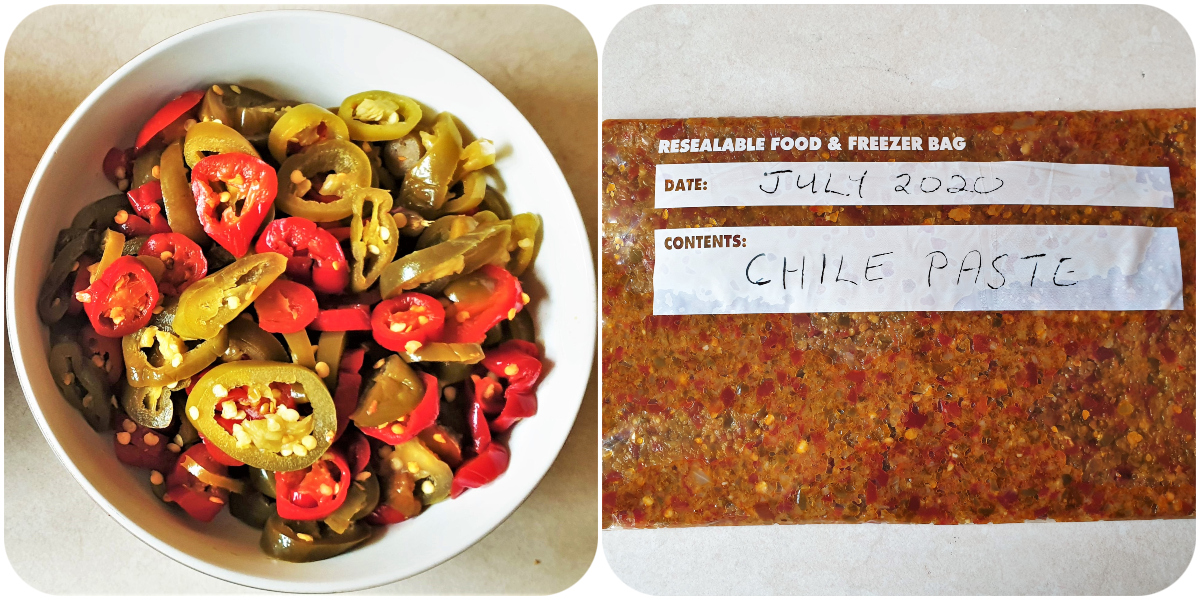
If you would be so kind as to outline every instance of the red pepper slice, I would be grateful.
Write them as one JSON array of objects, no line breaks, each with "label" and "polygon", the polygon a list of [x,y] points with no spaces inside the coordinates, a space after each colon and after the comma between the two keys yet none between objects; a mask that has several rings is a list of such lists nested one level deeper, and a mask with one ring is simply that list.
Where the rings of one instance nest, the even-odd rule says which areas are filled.
[{"label": "red pepper slice", "polygon": [[468,489],[477,488],[491,482],[507,470],[510,456],[508,450],[499,444],[490,444],[483,453],[465,462],[455,474],[451,487],[451,498],[457,498]]},{"label": "red pepper slice", "polygon": [[406,345],[414,341],[422,344],[431,340],[437,340],[442,333],[445,322],[445,310],[437,300],[428,295],[412,292],[408,292],[381,302],[373,309],[371,320],[371,327],[374,339],[383,347],[398,352],[406,351]]},{"label": "red pepper slice", "polygon": [[[331,448],[313,465],[302,470],[296,471],[275,473],[277,506],[277,512],[281,518],[294,520],[318,520],[327,517],[343,504],[349,492],[351,480],[353,476],[345,458],[340,451]],[[330,462],[338,472],[336,478],[330,471]]]},{"label": "red pepper slice", "polygon": [[89,256],[85,254],[79,257],[75,277],[72,288],[72,294],[68,301],[68,306],[67,313],[71,315],[76,315],[83,311],[83,305],[77,298],[76,294],[85,290],[90,284],[90,273],[87,268],[96,262]]},{"label": "red pepper slice", "polygon": [[103,161],[102,169],[107,179],[115,185],[119,185],[119,181],[124,180],[128,181],[132,173],[132,168],[135,152],[133,148],[123,150],[116,148],[111,148],[106,155]]},{"label": "red pepper slice", "polygon": [[381,502],[370,515],[364,519],[370,524],[380,526],[398,523],[408,519],[404,514],[382,502]]},{"label": "red pepper slice", "polygon": [[310,326],[314,331],[368,331],[372,329],[371,314],[369,307],[365,305],[353,305],[334,309],[321,310]]},{"label": "red pepper slice", "polygon": [[204,278],[207,273],[207,261],[200,246],[186,236],[176,233],[161,233],[150,236],[138,251],[138,255],[153,256],[162,260],[166,270],[159,283],[159,288],[163,294],[174,296],[181,294],[187,287]]},{"label": "red pepper slice", "polygon": [[[197,163],[192,171],[192,190],[197,202],[197,213],[205,232],[215,241],[236,257],[243,257],[249,249],[253,238],[274,202],[277,191],[277,176],[275,171],[260,159],[241,153],[212,154]],[[214,189],[214,184],[218,184],[219,189]]]},{"label": "red pepper slice", "polygon": [[365,356],[366,352],[364,348],[359,347],[345,352],[339,365],[339,373],[357,373],[361,370],[365,360]]},{"label": "red pepper slice", "polygon": [[213,460],[222,465],[233,467],[243,466],[245,463],[237,460],[227,454],[214,444],[210,443],[208,439],[197,433]]},{"label": "red pepper slice", "polygon": [[536,415],[537,407],[537,400],[534,392],[542,367],[537,346],[524,340],[515,339],[504,342],[494,349],[487,351],[481,364],[490,372],[507,380],[504,408],[491,424],[493,431],[505,431],[522,418]]},{"label": "red pepper slice", "polygon": [[484,412],[489,415],[497,415],[504,409],[504,386],[496,379],[472,374],[470,390],[473,390],[472,395],[473,401],[479,404]]},{"label": "red pepper slice", "polygon": [[356,475],[365,470],[369,463],[371,456],[371,449],[370,444],[366,437],[358,431],[353,431],[349,435],[346,447],[352,475]]},{"label": "red pepper slice", "polygon": [[337,415],[337,430],[335,441],[348,429],[351,414],[356,410],[362,381],[362,377],[357,371],[349,372],[339,370],[337,385],[333,398]]},{"label": "red pepper slice", "polygon": [[135,147],[138,152],[144,147],[157,135],[178,119],[187,114],[200,103],[204,96],[204,92],[194,90],[183,93],[158,110],[143,127],[136,138]]},{"label": "red pepper slice", "polygon": [[171,442],[164,434],[142,426],[127,418],[122,418],[116,429],[114,444],[115,454],[120,462],[134,467],[150,469],[165,473],[171,470],[178,457],[166,447]]},{"label": "red pepper slice", "polygon": [[222,488],[205,484],[187,470],[185,458],[190,458],[206,470],[217,475],[227,476],[227,468],[214,460],[208,452],[204,444],[192,444],[180,457],[166,479],[167,491],[164,500],[176,503],[195,519],[205,522],[210,522],[227,502],[229,491]]},{"label": "red pepper slice", "polygon": [[154,235],[158,233],[169,233],[171,230],[165,219],[160,215],[151,222],[135,214],[130,214],[121,212],[117,217],[118,223],[116,228],[128,238]]},{"label": "red pepper slice", "polygon": [[519,280],[505,269],[495,265],[485,265],[469,276],[481,275],[493,280],[493,293],[485,301],[476,303],[456,302],[446,311],[448,317],[441,341],[464,343],[482,343],[491,328],[523,309],[525,298]]},{"label": "red pepper slice", "polygon": [[163,200],[163,196],[160,182],[156,179],[153,179],[136,188],[126,193],[131,205],[137,214],[145,218],[150,219],[151,215],[162,213],[162,208],[158,203]]},{"label": "red pepper slice", "polygon": [[491,444],[492,438],[489,425],[486,419],[483,407],[478,398],[475,398],[472,402],[467,415],[468,424],[471,430],[472,437],[476,454],[482,454]]},{"label": "red pepper slice", "polygon": [[[436,423],[417,434],[419,439],[444,462],[453,469],[462,464],[463,460],[461,437],[440,424]],[[486,421],[484,421],[484,431],[487,431]],[[488,437],[490,441],[490,431]]]},{"label": "red pepper slice", "polygon": [[276,280],[253,302],[259,318],[259,326],[265,331],[272,333],[292,333],[304,330],[316,317],[318,312],[316,296],[310,288],[290,280]]},{"label": "red pepper slice", "polygon": [[121,343],[119,339],[99,335],[91,325],[85,325],[81,333],[81,339],[85,360],[99,361],[98,365],[105,370],[109,384],[115,384],[121,380],[125,373]]},{"label": "red pepper slice", "polygon": [[328,231],[317,226],[313,221],[299,217],[289,217],[275,220],[267,225],[255,246],[256,252],[275,252],[288,257],[287,273],[293,278],[312,282],[317,291],[326,294],[337,294],[343,292],[349,281],[349,268],[343,251],[336,238]]},{"label": "red pepper slice", "polygon": [[398,445],[413,438],[422,431],[435,423],[440,409],[440,394],[437,378],[427,373],[419,373],[426,388],[425,393],[420,403],[407,415],[400,417],[397,421],[377,427],[359,427],[362,433],[380,440],[390,445]]},{"label": "red pepper slice", "polygon": [[135,256],[122,256],[111,264],[98,279],[75,297],[83,304],[94,329],[99,335],[116,338],[122,337],[143,327],[151,319],[151,312],[160,299],[158,288],[150,272]]}]

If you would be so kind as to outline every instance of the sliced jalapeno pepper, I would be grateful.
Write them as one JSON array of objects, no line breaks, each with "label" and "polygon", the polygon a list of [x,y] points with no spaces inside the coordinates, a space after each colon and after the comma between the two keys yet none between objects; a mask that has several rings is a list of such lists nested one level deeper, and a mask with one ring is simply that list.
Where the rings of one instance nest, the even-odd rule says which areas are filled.
[{"label": "sliced jalapeno pepper", "polygon": [[236,130],[222,123],[214,121],[198,122],[190,128],[185,136],[183,148],[183,156],[189,168],[194,168],[198,163],[209,155],[216,154],[239,153],[261,158],[259,154],[252,144]]},{"label": "sliced jalapeno pepper", "polygon": [[476,208],[480,205],[484,198],[487,187],[487,181],[486,174],[481,171],[475,171],[466,175],[462,182],[462,194],[458,197],[447,201],[443,208],[445,213],[464,213]]},{"label": "sliced jalapeno pepper", "polygon": [[337,390],[337,384],[339,365],[346,346],[346,331],[327,331],[321,333],[318,340],[318,348],[316,354],[317,365],[324,364],[324,370],[328,372],[322,376],[322,367],[317,366],[316,371],[323,379],[328,389]]},{"label": "sliced jalapeno pepper", "polygon": [[426,386],[416,372],[398,356],[393,354],[385,359],[384,364],[379,367],[371,377],[360,397],[358,406],[350,417],[361,427],[377,427],[393,421],[409,413],[418,406],[425,393]]},{"label": "sliced jalapeno pepper", "polygon": [[315,357],[315,350],[306,330],[299,330],[299,331],[283,334],[285,340],[287,344],[291,359],[294,363],[309,369],[315,369],[316,360]]},{"label": "sliced jalapeno pepper", "polygon": [[506,248],[512,227],[507,223],[502,222],[486,226],[466,235],[408,254],[385,267],[380,277],[381,296],[386,299],[422,285],[448,276],[470,273],[486,264],[506,264],[510,258]]},{"label": "sliced jalapeno pepper", "polygon": [[[370,183],[370,161],[361,148],[345,140],[332,139],[316,143],[301,153],[290,156],[282,162],[278,174],[280,187],[276,202],[280,209],[292,216],[303,217],[318,223],[339,220],[352,215],[352,207],[346,192],[356,187],[368,187]],[[326,177],[321,190],[314,190],[311,179],[332,170],[333,174]],[[336,192],[337,199],[329,202],[305,199],[315,193],[330,197],[329,192]]]},{"label": "sliced jalapeno pepper", "polygon": [[[207,372],[194,387],[187,401],[187,416],[202,436],[231,457],[252,467],[275,471],[296,471],[312,465],[328,448],[336,434],[336,410],[331,396],[321,380],[310,370],[294,364],[260,361],[240,361],[218,365]],[[312,411],[308,416],[302,416],[274,395],[279,391],[271,385],[288,386],[291,396],[306,400]],[[233,401],[234,391],[245,388],[245,403]],[[218,416],[233,423],[229,432],[217,420]]]},{"label": "sliced jalapeno pepper", "polygon": [[74,297],[74,283],[78,272],[82,268],[81,261],[87,251],[97,244],[100,237],[99,230],[88,230],[71,240],[57,253],[39,292],[37,303],[38,312],[42,321],[48,325],[58,322],[67,312]]},{"label": "sliced jalapeno pepper", "polygon": [[350,244],[353,260],[350,284],[352,292],[362,292],[371,287],[379,277],[383,270],[394,258],[398,249],[399,234],[395,221],[390,213],[392,202],[391,195],[385,190],[373,188],[358,188],[350,192],[352,212]]},{"label": "sliced jalapeno pepper", "polygon": [[244,314],[229,323],[225,329],[228,331],[228,345],[221,358],[225,362],[230,362],[242,360],[252,360],[282,362],[288,361],[288,355],[283,346],[274,335],[270,334],[263,330],[251,319]]},{"label": "sliced jalapeno pepper", "polygon": [[172,326],[179,335],[191,339],[208,339],[216,336],[223,326],[231,321],[255,300],[286,269],[287,259],[275,252],[247,256],[191,285],[181,295]]},{"label": "sliced jalapeno pepper", "polygon": [[408,363],[427,362],[452,362],[468,364],[476,364],[483,360],[484,354],[482,346],[476,343],[451,343],[432,342],[424,344],[412,351],[403,351],[398,354]]},{"label": "sliced jalapeno pepper", "polygon": [[321,526],[320,522],[312,521],[287,521],[275,514],[269,518],[264,528],[259,547],[268,555],[278,559],[290,562],[309,562],[323,560],[346,552],[372,536],[372,528],[364,523],[354,522],[340,534]]},{"label": "sliced jalapeno pepper", "polygon": [[532,264],[540,247],[542,239],[542,224],[539,216],[532,213],[523,213],[512,217],[512,233],[510,239],[509,249],[513,254],[507,269],[515,276],[521,276]]},{"label": "sliced jalapeno pepper", "polygon": [[231,515],[254,528],[261,529],[265,526],[270,517],[276,513],[275,504],[256,490],[248,490],[243,493],[234,493],[229,496],[229,507]]},{"label": "sliced jalapeno pepper", "polygon": [[[190,350],[179,336],[151,325],[125,336],[122,340],[122,352],[130,385],[137,387],[165,386],[192,377],[210,365],[226,351],[228,340],[228,331],[223,327],[212,337]],[[150,356],[142,349],[149,349]]]},{"label": "sliced jalapeno pepper", "polygon": [[422,119],[422,111],[420,105],[411,98],[384,91],[374,90],[355,94],[344,99],[338,110],[338,115],[345,123],[349,130],[350,139],[358,141],[384,141],[398,139],[409,133]]},{"label": "sliced jalapeno pepper", "polygon": [[323,520],[324,524],[336,533],[344,533],[353,523],[366,517],[375,509],[379,502],[380,492],[378,478],[368,471],[362,471],[369,475],[364,479],[355,478],[351,484],[351,488],[345,502],[336,510]]},{"label": "sliced jalapeno pepper", "polygon": [[166,148],[162,155],[159,168],[159,178],[162,190],[164,210],[168,224],[174,233],[183,234],[196,243],[203,242],[207,237],[197,216],[196,203],[188,178],[188,173],[183,156],[183,142],[177,141]]},{"label": "sliced jalapeno pepper", "polygon": [[268,95],[248,87],[235,84],[218,84],[208,89],[201,104],[199,115],[201,120],[216,121],[232,127],[252,143],[259,146],[266,146],[268,135],[275,122],[284,114],[286,108],[297,105],[296,101],[278,100]]},{"label": "sliced jalapeno pepper", "polygon": [[328,110],[315,104],[306,103],[294,106],[282,114],[271,129],[268,140],[269,151],[276,161],[283,162],[288,156],[302,151],[314,144],[327,139],[350,139],[346,123],[336,115]]},{"label": "sliced jalapeno pepper", "polygon": [[101,431],[108,429],[111,417],[110,393],[107,386],[105,373],[91,361],[84,358],[83,353],[79,345],[73,342],[63,342],[52,347],[49,358],[49,366],[56,384],[66,400],[79,411],[94,430]]},{"label": "sliced jalapeno pepper", "polygon": [[440,113],[437,118],[431,136],[422,135],[422,141],[426,148],[425,154],[409,171],[405,177],[401,190],[400,199],[405,206],[428,218],[436,217],[446,201],[448,188],[459,162],[462,149],[461,135],[450,113]]},{"label": "sliced jalapeno pepper", "polygon": [[172,391],[164,386],[135,387],[127,384],[122,387],[121,400],[121,406],[130,419],[140,426],[152,429],[163,429],[171,425],[174,415],[174,404],[171,398]]},{"label": "sliced jalapeno pepper", "polygon": [[130,190],[135,189],[149,182],[149,181],[159,179],[154,174],[154,167],[158,166],[163,151],[160,147],[159,149],[147,150],[136,157],[132,164],[132,176]]},{"label": "sliced jalapeno pepper", "polygon": [[415,248],[419,250],[430,247],[449,240],[461,237],[478,229],[479,224],[473,216],[461,215],[446,215],[435,220],[424,230],[418,238]]},{"label": "sliced jalapeno pepper", "polygon": [[422,503],[428,506],[446,499],[450,496],[454,475],[449,466],[423,444],[419,438],[414,438],[394,447],[391,456],[393,460],[398,459],[403,466],[418,482],[415,492]]}]

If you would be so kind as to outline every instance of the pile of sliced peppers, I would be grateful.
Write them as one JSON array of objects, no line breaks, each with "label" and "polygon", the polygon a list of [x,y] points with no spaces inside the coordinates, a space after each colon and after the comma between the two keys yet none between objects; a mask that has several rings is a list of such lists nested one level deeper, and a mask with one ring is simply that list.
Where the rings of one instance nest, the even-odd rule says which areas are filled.
[{"label": "pile of sliced peppers", "polygon": [[516,421],[534,415],[541,362],[520,278],[530,267],[541,240],[541,219],[532,213],[512,215],[502,196],[486,184],[496,149],[488,139],[469,140],[448,112],[424,119],[421,105],[410,98],[379,90],[352,95],[334,109],[278,98],[232,83],[182,93],[152,115],[129,148],[110,150],[99,167],[120,192],[86,206],[56,238],[54,259],[38,296],[38,314],[51,331],[50,369],[64,397],[97,432],[111,430],[117,459],[149,472],[150,488],[159,498],[199,521],[212,521],[226,505],[239,520],[262,531],[260,547],[270,556],[292,562],[318,561],[347,551],[371,537],[376,528],[416,517],[429,506],[495,480],[509,465],[505,437]]}]

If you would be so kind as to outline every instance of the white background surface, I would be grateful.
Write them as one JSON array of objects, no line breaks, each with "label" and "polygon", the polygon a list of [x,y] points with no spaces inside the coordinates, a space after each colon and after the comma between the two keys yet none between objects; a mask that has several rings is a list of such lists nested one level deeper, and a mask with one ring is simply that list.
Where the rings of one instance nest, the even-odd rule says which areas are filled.
[{"label": "white background surface", "polygon": [[[1195,51],[1183,27],[1171,16],[1150,7],[713,7],[651,7],[634,12],[615,27],[603,50],[603,118],[673,118],[715,116],[780,116],[1195,107]],[[946,526],[906,525],[810,525],[607,531],[601,535],[608,564],[625,583],[645,593],[669,594],[1147,594],[1165,588],[1186,569],[1195,548],[1196,520],[1090,523],[1046,523]]]}]

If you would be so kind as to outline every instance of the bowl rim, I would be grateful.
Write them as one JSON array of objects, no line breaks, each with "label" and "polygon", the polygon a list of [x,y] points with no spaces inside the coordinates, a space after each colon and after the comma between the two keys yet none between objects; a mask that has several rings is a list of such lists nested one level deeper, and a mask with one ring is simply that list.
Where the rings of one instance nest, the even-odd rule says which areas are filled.
[{"label": "bowl rim", "polygon": [[[43,436],[57,459],[104,512],[143,543],[176,562],[196,571],[221,580],[255,589],[296,593],[329,593],[365,590],[393,583],[422,573],[447,562],[475,545],[511,516],[540,484],[557,459],[577,419],[590,379],[596,368],[596,327],[587,328],[586,346],[590,348],[589,376],[569,387],[574,408],[570,426],[555,445],[553,455],[534,483],[496,524],[481,531],[466,545],[437,563],[398,577],[387,574],[329,583],[305,582],[303,589],[274,579],[268,579],[233,571],[177,549],[127,518],[94,487],[69,458],[46,422],[28,378],[14,304],[9,300],[6,305],[7,334],[17,376],[23,395]],[[227,26],[247,22],[303,17],[339,20],[354,25],[388,29],[390,35],[398,35],[460,64],[496,92],[529,130],[554,166],[551,176],[556,175],[575,200],[561,168],[540,135],[520,110],[489,81],[469,65],[452,54],[414,34],[389,24],[358,16],[322,10],[281,8],[260,10],[216,19],[187,28],[156,43],[127,61],[103,80],[71,113],[50,141],[27,184],[14,224],[9,244],[5,287],[9,299],[14,298],[15,286],[13,274],[17,267],[16,258],[33,198],[54,155],[83,117],[97,102],[130,73],[154,56],[178,44]],[[577,205],[568,215],[575,216],[559,226],[575,230],[575,238],[588,256],[586,280],[591,291],[587,305],[579,308],[592,324],[596,322],[596,292],[595,255]]]}]

